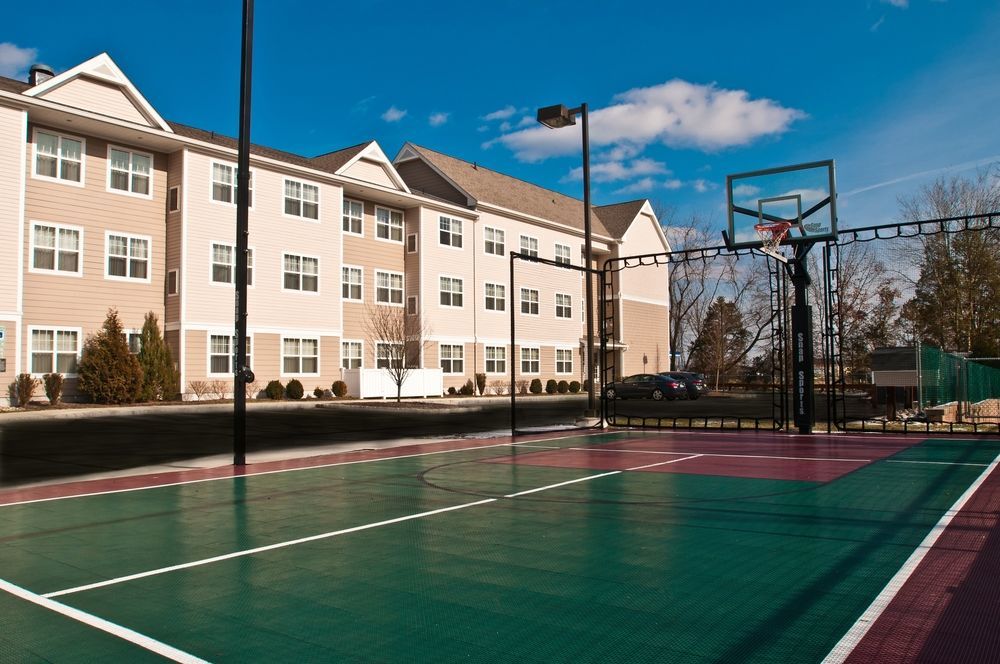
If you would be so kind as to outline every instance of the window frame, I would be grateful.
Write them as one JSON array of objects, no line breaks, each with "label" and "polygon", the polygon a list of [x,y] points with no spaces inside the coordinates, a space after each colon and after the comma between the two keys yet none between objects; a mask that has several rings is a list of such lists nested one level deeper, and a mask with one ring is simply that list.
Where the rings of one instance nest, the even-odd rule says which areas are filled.
[{"label": "window frame", "polygon": [[[374,300],[376,305],[392,306],[399,307],[405,307],[405,274],[401,272],[389,270],[375,270],[374,282],[375,290],[375,296]],[[391,302],[391,293],[397,289],[390,287],[388,289],[390,296],[390,301],[383,301],[379,300],[379,287],[378,276],[381,274],[392,276],[400,276],[401,282],[399,289],[400,297],[400,303]]]},{"label": "window frame", "polygon": [[[439,363],[439,367],[444,375],[452,376],[465,374],[464,352],[465,348],[465,344],[461,343],[455,344],[456,343],[439,342],[438,355]],[[444,355],[445,348],[451,349],[452,352],[455,348],[459,350],[459,357],[450,356],[446,359]],[[460,363],[460,370],[456,372],[455,367],[456,362]],[[447,360],[449,364],[449,370],[446,370],[444,364]]]},{"label": "window frame", "polygon": [[[395,244],[403,245],[405,241],[405,215],[402,210],[376,204],[374,213],[375,227],[375,232],[374,237],[377,241]],[[384,238],[379,235],[379,230],[381,223],[378,216],[380,210],[386,211],[389,215],[388,220],[388,224],[383,225],[388,229],[389,237]],[[392,239],[392,232],[395,227],[392,224],[392,216],[394,213],[399,215],[399,224],[398,228],[400,237],[399,240]]]},{"label": "window frame", "polygon": [[[32,178],[36,179],[79,187],[84,187],[86,178],[86,138],[34,126],[32,133],[32,151],[31,172]],[[56,166],[57,176],[51,176],[39,174],[37,168],[39,154],[37,137],[40,132],[58,137],[57,143]],[[58,174],[63,160],[61,148],[63,138],[81,142],[80,161],[80,181],[59,178]]]},{"label": "window frame", "polygon": [[[365,237],[365,225],[364,220],[365,216],[364,207],[364,202],[343,196],[341,210],[341,229],[343,234],[358,237]],[[344,207],[350,204],[356,204],[361,206],[361,213],[359,218],[351,217],[345,212]],[[344,229],[346,219],[359,220],[360,231],[356,232],[352,230]]]},{"label": "window frame", "polygon": [[[574,362],[573,358],[575,349],[570,347],[557,348],[554,349],[555,359],[555,375],[572,375],[574,370]],[[559,360],[560,353],[569,353],[568,369],[561,371],[560,368],[560,363],[565,364],[566,360]]]},{"label": "window frame", "polygon": [[[235,354],[235,336],[232,330],[219,329],[221,330],[208,330],[206,334],[206,377],[215,378],[225,377],[232,378],[235,374],[234,368]],[[212,370],[212,355],[218,356],[220,354],[212,352],[212,337],[222,337],[228,340],[229,347],[226,355],[228,367],[226,372],[216,372]],[[252,360],[254,344],[253,334],[248,331],[246,338],[246,366],[252,368],[253,364]]]},{"label": "window frame", "polygon": [[[209,282],[211,286],[231,287],[235,284],[236,268],[236,260],[237,250],[235,245],[224,241],[213,241],[209,242]],[[214,269],[215,265],[223,265],[215,262],[215,249],[216,245],[230,248],[232,261],[229,265],[231,277],[229,281],[218,281],[214,279]],[[254,247],[248,247],[248,260],[247,265],[248,271],[248,277],[247,288],[254,288]]]},{"label": "window frame", "polygon": [[[82,327],[63,326],[27,326],[27,363],[28,373],[34,377],[41,377],[46,373],[60,373],[65,377],[76,377],[79,372],[58,372],[58,332],[70,332],[76,334],[76,345],[75,360],[78,370],[78,365],[82,351],[83,335]],[[53,332],[53,348],[50,352],[52,361],[52,371],[37,373],[33,371],[33,356],[36,352],[33,346],[34,332],[48,331]]]},{"label": "window frame", "polygon": [[[279,375],[282,377],[295,377],[299,376],[314,377],[321,375],[321,335],[317,334],[303,333],[297,333],[295,334],[282,334],[280,338],[280,370]],[[295,356],[285,356],[285,344],[286,340],[295,340],[300,342],[300,352],[301,350],[301,342],[307,340],[316,342],[316,356],[299,355]],[[289,357],[295,357],[299,358],[299,369],[302,370],[302,358],[308,358],[315,357],[316,361],[316,372],[288,372],[285,368],[285,360]]]},{"label": "window frame", "polygon": [[[495,256],[500,258],[504,257],[506,250],[506,233],[505,229],[491,226],[484,226],[483,231],[483,250],[485,255]],[[496,250],[497,241],[496,236],[497,233],[503,235],[503,239],[499,244],[501,248],[498,254]],[[487,232],[490,231],[494,232],[494,240],[487,239]],[[489,251],[487,243],[492,243],[494,246],[494,251]]]},{"label": "window frame", "polygon": [[[375,341],[375,369],[391,369],[392,357],[385,358],[386,366],[381,366],[380,362],[383,358],[380,357],[380,352],[381,347],[404,346],[406,345],[398,342],[382,341]],[[406,360],[404,356],[404,364]]]},{"label": "window frame", "polygon": [[[416,316],[414,315],[419,315],[419,301],[417,295],[411,295],[406,297],[406,314]],[[411,302],[413,306],[411,308]]]},{"label": "window frame", "polygon": [[[29,248],[30,260],[28,268],[29,273],[76,277],[83,277],[85,228],[64,224],[31,220],[30,225],[30,233]],[[58,267],[48,268],[35,267],[35,231],[38,226],[50,227],[56,229],[56,245],[52,248],[54,252],[54,267],[59,265],[59,230],[73,231],[78,234],[78,262],[76,271],[59,270]]]},{"label": "window frame", "polygon": [[[311,223],[320,223],[321,205],[321,188],[319,184],[305,180],[289,177],[283,177],[282,188],[282,215],[288,218],[297,219]],[[292,200],[299,200],[299,210],[300,214],[292,214],[287,211],[287,202],[289,198],[286,189],[288,182],[297,183],[300,187],[300,197]],[[306,186],[316,188],[316,218],[310,217],[304,214],[306,200],[302,194]]]},{"label": "window frame", "polygon": [[[419,253],[419,238],[417,233],[411,233],[406,235],[406,254],[415,254]],[[412,242],[412,250],[411,247],[411,240]]]},{"label": "window frame", "polygon": [[[525,287],[521,287],[519,300],[520,306],[519,308],[521,315],[534,316],[540,316],[540,294],[539,290]],[[526,291],[535,294],[534,300],[525,300],[524,295]],[[524,310],[524,304],[529,304],[529,311]],[[534,305],[535,312],[530,311],[531,307],[530,305]]]},{"label": "window frame", "polygon": [[[439,307],[451,309],[460,309],[464,308],[464,278],[445,274],[439,274],[439,294],[438,303]],[[446,291],[443,283],[446,279],[451,281],[453,286],[456,281],[459,287],[459,291],[449,290]],[[446,292],[449,296],[449,303],[447,304],[442,301]],[[460,300],[460,304],[454,304],[456,294]]]},{"label": "window frame", "polygon": [[[209,180],[209,201],[214,204],[230,207],[236,207],[238,182],[237,181],[238,176],[237,172],[238,168],[237,164],[221,160],[211,159],[208,176]],[[232,197],[232,201],[230,202],[215,199],[214,194],[215,190],[214,169],[215,164],[232,169],[233,181],[231,185]],[[250,193],[248,209],[252,211],[255,209],[254,203],[255,199],[254,195],[256,174],[254,168],[249,168],[249,193]]]},{"label": "window frame", "polygon": [[[519,234],[519,243],[520,253],[523,255],[533,257],[538,257],[539,253],[539,240],[537,237],[524,234]],[[528,248],[525,247],[525,240],[528,240]],[[534,245],[533,250],[531,247],[532,241]]]},{"label": "window frame", "polygon": [[[106,154],[106,192],[150,200],[153,198],[155,171],[155,159],[153,154],[114,144],[108,143]],[[128,176],[129,188],[124,190],[112,187],[112,175],[113,171],[111,154],[112,150],[129,153],[129,165]],[[133,178],[136,174],[132,168],[135,155],[146,157],[150,160],[150,170],[148,176],[148,193],[143,194],[132,191]]]},{"label": "window frame", "polygon": [[[503,345],[484,345],[484,371],[489,375],[506,375],[507,371],[506,365],[507,361],[506,353],[507,347]],[[502,352],[503,358],[495,357],[491,359],[489,356],[490,350]],[[490,371],[490,362],[493,362],[494,369]],[[502,363],[502,366],[498,367],[497,363]]]},{"label": "window frame", "polygon": [[[464,220],[455,217],[451,217],[444,215],[439,215],[438,224],[438,240],[439,246],[449,247],[452,249],[462,251],[464,250]],[[442,233],[447,233],[449,238],[448,242],[442,242]],[[442,222],[447,221],[449,227],[446,232],[442,227]],[[459,229],[457,233],[454,230],[454,224],[457,224]],[[456,236],[458,239],[458,245],[454,243]]]},{"label": "window frame", "polygon": [[[341,339],[341,347],[340,360],[341,370],[359,369],[364,368],[364,340],[346,339]],[[348,367],[344,366],[344,362],[348,357],[345,353],[345,345],[356,345],[359,351],[359,355],[356,359],[351,355],[350,360],[357,359],[359,363],[357,367]]]},{"label": "window frame", "polygon": [[[151,283],[153,267],[153,245],[151,236],[106,230],[104,246],[104,279],[114,281],[136,283]],[[110,248],[111,236],[122,237],[128,240],[127,244],[128,252],[125,257],[127,274],[124,276],[112,275],[109,270]],[[146,276],[142,278],[129,276],[133,259],[131,255],[132,240],[141,240],[147,243],[146,268]]]},{"label": "window frame", "polygon": [[[281,288],[282,292],[303,294],[310,295],[319,295],[321,291],[320,287],[321,279],[320,257],[306,254],[292,253],[288,251],[282,251],[281,258]],[[300,288],[290,288],[286,287],[286,274],[291,274],[286,270],[285,263],[286,257],[295,257],[300,259],[300,271],[298,272]],[[315,275],[305,273],[302,269],[302,259],[316,260],[316,271]],[[302,285],[304,276],[315,276],[316,280],[316,290],[307,290],[301,287]]]},{"label": "window frame", "polygon": [[[349,302],[360,303],[364,301],[364,270],[363,266],[352,265],[348,264],[342,264],[341,277],[341,299],[345,302]],[[359,288],[359,298],[347,297],[344,296],[344,287],[356,285],[344,280],[345,271],[356,270],[359,274],[360,279],[358,284]]]},{"label": "window frame", "polygon": [[[506,292],[507,284],[496,282],[490,282],[488,281],[483,283],[484,289],[484,302],[483,300],[484,310],[488,313],[506,314],[508,311],[506,308],[507,299]],[[491,297],[488,292],[488,288],[491,287],[503,289],[503,298],[497,298],[495,294],[492,298],[495,301],[499,299],[503,306],[503,308],[489,308],[489,302]]]},{"label": "window frame", "polygon": [[[567,293],[556,292],[554,295],[554,313],[556,319],[565,320],[572,320],[573,299],[571,294]],[[568,298],[569,302],[568,304],[559,304],[560,297]],[[561,315],[560,310],[562,309],[565,315]]]},{"label": "window frame", "polygon": [[[166,204],[168,214],[180,212],[181,206],[180,189],[179,185],[169,186],[167,191]],[[176,207],[171,207],[172,199],[175,204],[176,202]]]},{"label": "window frame", "polygon": [[[179,280],[179,269],[172,269],[167,271],[166,286],[166,297],[178,297],[180,285]],[[171,283],[170,285],[171,276],[173,276],[174,282],[174,288],[171,293]]]},{"label": "window frame", "polygon": [[[540,346],[519,346],[520,373],[523,375],[541,375],[541,359]],[[525,362],[537,362],[537,370],[533,371],[525,369]],[[533,351],[537,354],[537,358],[525,360],[525,351]]]},{"label": "window frame", "polygon": [[[563,265],[572,265],[572,249],[571,245],[556,242],[554,245],[554,262]],[[559,254],[559,250],[564,248],[567,256],[561,257]]]}]

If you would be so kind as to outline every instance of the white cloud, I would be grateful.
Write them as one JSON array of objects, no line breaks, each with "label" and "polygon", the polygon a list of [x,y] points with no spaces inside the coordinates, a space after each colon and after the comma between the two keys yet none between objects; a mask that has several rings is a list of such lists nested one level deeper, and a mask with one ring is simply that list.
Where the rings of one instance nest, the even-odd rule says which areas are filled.
[{"label": "white cloud", "polygon": [[33,48],[22,48],[10,42],[2,42],[0,45],[0,75],[7,77],[20,79],[24,79],[30,65],[36,62],[37,54],[37,49]]},{"label": "white cloud", "polygon": [[[647,158],[641,158],[633,161],[629,165],[621,161],[612,161],[596,163],[591,166],[591,179],[595,182],[608,182],[631,179],[635,177],[670,173],[662,162]],[[571,170],[563,181],[582,180],[582,167],[578,167]]]},{"label": "white cloud", "polygon": [[489,113],[481,118],[486,121],[506,120],[512,117],[518,110],[512,105],[509,105],[494,112]]},{"label": "white cloud", "polygon": [[523,116],[516,125],[520,128],[534,125],[537,121],[535,117],[529,116]]},{"label": "white cloud", "polygon": [[385,121],[391,123],[397,122],[407,115],[407,110],[402,110],[397,108],[393,105],[380,116]]},{"label": "white cloud", "polygon": [[429,124],[435,127],[440,126],[448,122],[451,113],[445,112],[434,112],[429,117]]},{"label": "white cloud", "polygon": [[715,189],[717,186],[716,184],[703,179],[697,179],[690,183],[692,187],[696,192],[701,193],[705,193],[711,189]]},{"label": "white cloud", "polygon": [[[759,137],[784,133],[794,121],[806,117],[803,111],[784,107],[771,99],[751,99],[747,91],[722,89],[714,85],[701,85],[675,79],[659,85],[630,90],[615,96],[613,105],[591,112],[591,146],[599,148],[640,151],[652,143],[662,143],[671,147],[692,147],[707,151],[748,144]],[[503,135],[499,139],[522,161],[534,162],[555,156],[572,154],[579,150],[580,128],[579,124],[572,127],[556,130],[540,127],[524,129]]]},{"label": "white cloud", "polygon": [[505,132],[505,131],[509,131],[512,127],[511,123],[507,121],[503,121],[499,126],[500,131]]},{"label": "white cloud", "polygon": [[671,190],[675,190],[679,189],[683,186],[683,182],[678,179],[668,179],[663,184],[664,188]]},{"label": "white cloud", "polygon": [[669,179],[661,181],[655,179],[651,177],[645,177],[635,182],[625,186],[613,192],[615,194],[630,194],[650,192],[656,189],[677,190],[683,186],[683,182],[678,179]]},{"label": "white cloud", "polygon": [[733,195],[736,197],[744,197],[751,198],[760,192],[760,188],[752,185],[744,184],[733,187]]}]

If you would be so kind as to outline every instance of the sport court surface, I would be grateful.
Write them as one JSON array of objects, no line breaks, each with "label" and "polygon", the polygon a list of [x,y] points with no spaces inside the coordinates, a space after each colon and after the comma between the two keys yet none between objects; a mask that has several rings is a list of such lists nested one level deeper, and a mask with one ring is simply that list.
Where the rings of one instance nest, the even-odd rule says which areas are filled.
[{"label": "sport court surface", "polygon": [[226,468],[0,492],[0,661],[161,660],[195,661],[734,662],[996,661],[1000,646],[996,601],[1000,480],[996,475],[1000,441],[880,436],[791,436],[769,433],[613,432],[596,434],[448,442],[250,466],[245,475]]}]

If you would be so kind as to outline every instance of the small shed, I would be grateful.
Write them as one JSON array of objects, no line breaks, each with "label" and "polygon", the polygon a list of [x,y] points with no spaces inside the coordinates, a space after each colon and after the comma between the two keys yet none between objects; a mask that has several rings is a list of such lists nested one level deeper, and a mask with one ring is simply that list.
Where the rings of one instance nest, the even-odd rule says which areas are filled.
[{"label": "small shed", "polygon": [[895,419],[897,407],[910,409],[919,398],[918,389],[919,385],[917,348],[912,346],[906,347],[889,347],[877,348],[871,352],[870,364],[872,372],[872,381],[875,387],[873,406],[884,404],[886,409],[886,418]]}]

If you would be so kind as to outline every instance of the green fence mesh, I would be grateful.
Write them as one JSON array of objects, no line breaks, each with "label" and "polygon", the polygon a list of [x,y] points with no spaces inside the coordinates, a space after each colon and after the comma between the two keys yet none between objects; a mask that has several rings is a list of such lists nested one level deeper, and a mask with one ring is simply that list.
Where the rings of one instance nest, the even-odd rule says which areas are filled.
[{"label": "green fence mesh", "polygon": [[932,346],[922,346],[920,350],[921,400],[925,408],[957,402],[966,416],[994,419],[1000,415],[1000,361],[964,357]]}]

